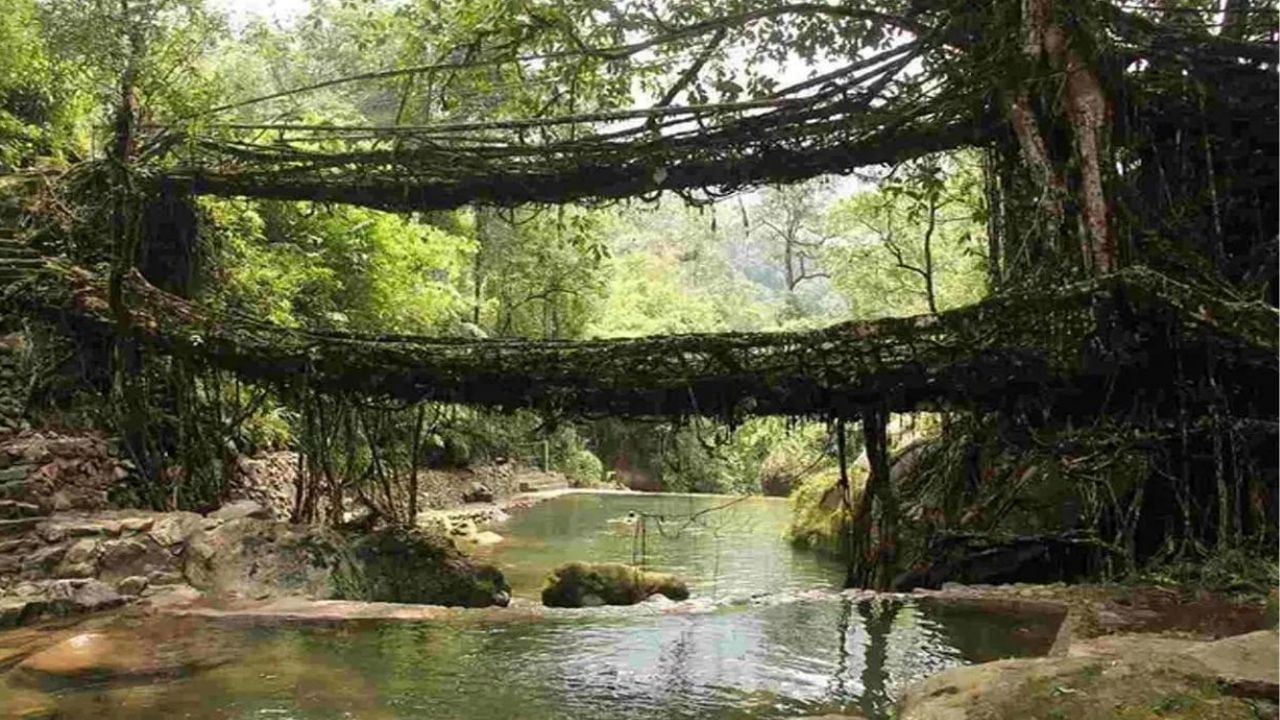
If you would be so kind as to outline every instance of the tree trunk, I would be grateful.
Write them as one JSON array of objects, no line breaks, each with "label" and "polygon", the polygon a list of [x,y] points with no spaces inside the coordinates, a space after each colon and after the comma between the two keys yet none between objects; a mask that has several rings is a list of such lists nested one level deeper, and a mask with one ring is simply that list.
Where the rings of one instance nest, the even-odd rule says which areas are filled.
[{"label": "tree trunk", "polygon": [[938,311],[936,297],[932,248],[933,237],[936,230],[938,205],[937,190],[930,191],[928,214],[928,223],[923,241],[925,292],[928,306],[931,313],[936,315]]},{"label": "tree trunk", "polygon": [[1252,11],[1250,0],[1226,0],[1220,32],[1221,37],[1236,40],[1243,39],[1248,26],[1249,17]]},{"label": "tree trunk", "polygon": [[[1065,78],[1065,106],[1076,170],[1076,198],[1082,227],[1080,242],[1084,267],[1093,274],[1111,273],[1118,267],[1116,246],[1110,230],[1109,207],[1106,185],[1109,164],[1110,104],[1099,77],[1055,16],[1055,0],[1025,0],[1023,7],[1024,42],[1023,51],[1029,64],[1042,67],[1042,60],[1052,72],[1046,82],[1056,83],[1045,92],[1057,92],[1057,74]],[[1028,87],[1019,89],[1009,104],[1008,116],[1025,160],[1034,170],[1042,187],[1041,204],[1050,223],[1059,233],[1063,230],[1065,199],[1068,194],[1067,172],[1058,166],[1071,164],[1055,158],[1040,129]]]},{"label": "tree trunk", "polygon": [[896,507],[890,482],[887,429],[887,415],[882,409],[874,408],[863,411],[863,430],[869,469],[869,474],[862,502],[872,513],[874,543],[867,559],[868,566],[865,571],[866,585],[883,590],[888,589],[892,581],[896,527]]}]

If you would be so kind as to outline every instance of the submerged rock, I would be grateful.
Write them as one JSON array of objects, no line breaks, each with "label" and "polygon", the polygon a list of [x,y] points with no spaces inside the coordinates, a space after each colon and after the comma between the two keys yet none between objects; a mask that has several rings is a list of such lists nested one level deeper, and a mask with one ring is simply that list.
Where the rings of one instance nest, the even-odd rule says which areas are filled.
[{"label": "submerged rock", "polygon": [[177,677],[225,663],[236,656],[223,645],[183,633],[177,636],[134,631],[129,634],[120,631],[85,632],[71,637],[26,658],[17,667],[13,677],[21,684],[30,687],[57,687],[70,683],[81,683],[87,680],[99,681],[144,680],[159,677]]},{"label": "submerged rock", "polygon": [[57,703],[54,697],[32,689],[17,687],[7,687],[0,679],[0,717],[27,720],[55,720],[58,716],[58,710]]},{"label": "submerged rock", "polygon": [[641,602],[654,595],[660,594],[672,600],[683,600],[689,598],[689,589],[684,581],[672,575],[645,571],[619,563],[569,563],[556,569],[548,579],[542,591],[542,604],[553,607],[586,607],[603,604],[614,605],[631,605]]}]

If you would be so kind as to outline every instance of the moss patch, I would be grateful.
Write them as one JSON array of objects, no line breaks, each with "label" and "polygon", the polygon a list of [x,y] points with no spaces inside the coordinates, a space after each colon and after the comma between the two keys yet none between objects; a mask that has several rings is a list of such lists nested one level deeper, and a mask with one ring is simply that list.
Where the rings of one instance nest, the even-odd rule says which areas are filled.
[{"label": "moss patch", "polygon": [[480,607],[507,603],[509,587],[501,572],[492,566],[474,563],[459,552],[446,537],[424,531],[389,528],[352,539],[347,553],[350,559],[343,572],[334,576],[334,599],[342,599]]},{"label": "moss patch", "polygon": [[[791,494],[791,521],[787,531],[789,540],[795,545],[843,558],[847,551],[848,537],[848,514],[845,510],[838,486],[839,479],[838,471],[832,470],[816,474],[800,482]],[[865,480],[865,472],[855,465],[849,469],[855,493],[860,493]]]},{"label": "moss patch", "polygon": [[673,600],[683,600],[689,597],[689,591],[685,582],[673,575],[644,571],[629,565],[614,563],[575,563],[560,566],[547,579],[542,592],[543,605],[554,607],[582,607],[596,604],[629,605],[640,602],[654,594],[661,594]]}]

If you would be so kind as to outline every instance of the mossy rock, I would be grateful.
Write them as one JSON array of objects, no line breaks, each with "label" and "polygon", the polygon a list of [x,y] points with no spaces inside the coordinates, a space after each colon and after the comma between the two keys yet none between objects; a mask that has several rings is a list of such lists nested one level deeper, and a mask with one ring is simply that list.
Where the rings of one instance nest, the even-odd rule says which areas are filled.
[{"label": "mossy rock", "polygon": [[388,528],[352,539],[347,550],[351,560],[350,570],[334,580],[336,595],[341,599],[478,607],[508,604],[510,588],[502,573],[493,566],[473,562],[460,552],[444,534],[396,528]]},{"label": "mossy rock", "polygon": [[690,596],[686,582],[674,575],[644,571],[629,565],[618,563],[583,563],[575,562],[560,566],[547,579],[542,592],[543,605],[554,607],[581,607],[601,604],[612,605],[630,605],[638,603],[655,594],[661,594],[672,600],[684,600]]}]

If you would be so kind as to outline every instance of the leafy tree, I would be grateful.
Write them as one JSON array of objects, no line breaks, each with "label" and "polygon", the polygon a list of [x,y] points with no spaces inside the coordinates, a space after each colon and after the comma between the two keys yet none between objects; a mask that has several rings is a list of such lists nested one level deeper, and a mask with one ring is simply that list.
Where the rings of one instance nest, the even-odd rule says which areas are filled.
[{"label": "leafy tree", "polygon": [[831,213],[831,224],[841,233],[841,242],[828,244],[827,255],[837,285],[846,293],[855,316],[865,318],[938,311],[978,301],[986,291],[985,223],[980,168],[969,156],[930,158],[895,169],[873,189],[864,190],[836,204]]},{"label": "leafy tree", "polygon": [[475,212],[477,246],[469,276],[472,298],[472,322],[493,335],[561,339],[579,338],[595,315],[605,287],[602,268],[607,251],[601,236],[602,217],[595,213],[575,209],[522,211],[506,214],[483,208]]}]

